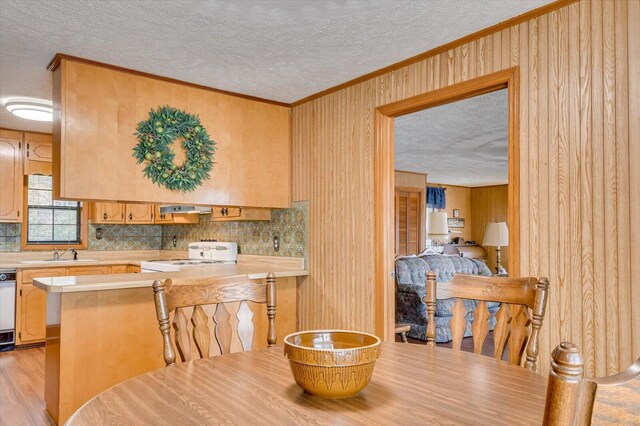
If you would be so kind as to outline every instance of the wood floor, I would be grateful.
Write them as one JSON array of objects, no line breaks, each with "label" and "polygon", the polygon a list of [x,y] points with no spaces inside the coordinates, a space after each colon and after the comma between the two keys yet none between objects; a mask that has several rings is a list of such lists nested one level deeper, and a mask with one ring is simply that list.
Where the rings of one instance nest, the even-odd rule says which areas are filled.
[{"label": "wood floor", "polygon": [[[45,410],[44,393],[44,347],[34,348],[0,353],[0,426],[20,426],[25,425],[32,426],[51,425]],[[487,337],[483,352],[490,354],[493,350],[493,343],[492,332]],[[473,351],[473,344],[471,338],[464,338],[461,350]],[[410,338],[410,344],[425,344],[426,342]],[[451,343],[444,343],[437,346],[450,347]]]},{"label": "wood floor", "polygon": [[44,347],[34,348],[0,353],[0,425],[15,426],[30,425],[28,426],[51,425],[45,411],[44,392]]}]

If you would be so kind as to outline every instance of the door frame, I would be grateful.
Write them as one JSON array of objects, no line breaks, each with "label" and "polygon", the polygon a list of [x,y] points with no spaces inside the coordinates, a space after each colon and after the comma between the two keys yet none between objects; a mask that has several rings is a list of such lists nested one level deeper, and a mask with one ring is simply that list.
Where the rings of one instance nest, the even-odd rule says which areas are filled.
[{"label": "door frame", "polygon": [[374,153],[374,185],[375,195],[374,204],[375,284],[376,334],[384,340],[394,340],[395,317],[395,284],[392,276],[394,259],[395,230],[394,217],[394,143],[394,123],[396,117],[503,89],[508,89],[508,181],[509,264],[508,265],[510,276],[519,277],[519,244],[520,236],[519,207],[520,186],[519,102],[519,67],[512,67],[507,69],[378,107],[375,112]]}]

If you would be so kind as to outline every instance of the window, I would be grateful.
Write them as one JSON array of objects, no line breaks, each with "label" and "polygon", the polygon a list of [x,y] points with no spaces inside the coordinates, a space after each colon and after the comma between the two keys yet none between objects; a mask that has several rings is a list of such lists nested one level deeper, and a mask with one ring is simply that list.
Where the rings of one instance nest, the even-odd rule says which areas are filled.
[{"label": "window", "polygon": [[52,193],[52,177],[41,175],[29,175],[27,181],[27,210],[26,241],[27,245],[60,245],[61,248],[70,245],[80,245],[82,237],[81,226],[83,221],[81,212],[82,208],[82,203],[75,201],[67,201],[53,200]]}]

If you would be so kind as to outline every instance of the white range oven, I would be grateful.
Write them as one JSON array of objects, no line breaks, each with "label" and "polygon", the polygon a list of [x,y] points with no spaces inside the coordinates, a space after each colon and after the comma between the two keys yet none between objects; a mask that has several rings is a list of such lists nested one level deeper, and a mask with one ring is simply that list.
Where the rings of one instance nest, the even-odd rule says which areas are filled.
[{"label": "white range oven", "polygon": [[188,259],[165,259],[145,261],[141,262],[141,272],[165,272],[180,271],[181,269],[206,265],[225,264],[235,264],[237,261],[237,243],[229,242],[202,241],[190,243],[188,247]]},{"label": "white range oven", "polygon": [[4,350],[11,349],[15,343],[15,315],[16,293],[16,269],[0,269],[0,350]]}]

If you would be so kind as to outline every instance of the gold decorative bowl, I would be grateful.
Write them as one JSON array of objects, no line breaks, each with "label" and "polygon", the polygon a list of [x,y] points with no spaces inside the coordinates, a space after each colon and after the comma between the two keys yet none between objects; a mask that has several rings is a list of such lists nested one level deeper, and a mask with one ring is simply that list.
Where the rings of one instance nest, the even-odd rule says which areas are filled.
[{"label": "gold decorative bowl", "polygon": [[297,384],[309,394],[329,398],[343,398],[355,395],[360,391],[370,382],[376,360],[380,353],[380,339],[374,335],[360,332],[341,330],[315,330],[293,333],[284,338],[284,355],[288,358],[293,375]]}]

